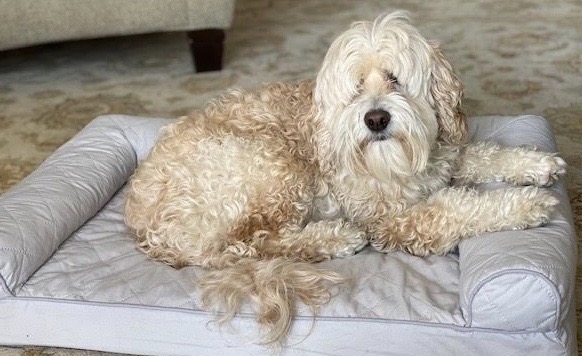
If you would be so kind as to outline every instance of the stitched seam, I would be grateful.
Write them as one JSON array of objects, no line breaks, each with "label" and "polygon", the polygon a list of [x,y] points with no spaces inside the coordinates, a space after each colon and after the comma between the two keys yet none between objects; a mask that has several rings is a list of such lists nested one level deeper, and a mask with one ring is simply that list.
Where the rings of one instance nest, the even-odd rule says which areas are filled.
[{"label": "stitched seam", "polygon": [[[552,299],[555,304],[554,324],[551,328],[554,332],[558,330],[559,322],[561,316],[559,292],[556,286],[549,278],[542,274],[534,271],[521,269],[511,269],[513,270],[502,271],[495,273],[484,279],[474,287],[473,292],[469,295],[467,322],[468,327],[472,327],[473,319],[472,321],[473,313],[473,303],[477,295],[484,286],[486,284],[499,277],[511,274],[519,274],[523,273],[533,275],[533,276],[542,278],[550,287],[553,292],[554,297]],[[475,310],[479,310],[476,307]]]}]

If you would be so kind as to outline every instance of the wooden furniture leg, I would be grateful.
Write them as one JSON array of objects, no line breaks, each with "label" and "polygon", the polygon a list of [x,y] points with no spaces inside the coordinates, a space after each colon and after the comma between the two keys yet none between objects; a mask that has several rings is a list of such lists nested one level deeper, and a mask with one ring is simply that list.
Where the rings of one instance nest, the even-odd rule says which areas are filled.
[{"label": "wooden furniture leg", "polygon": [[190,31],[187,33],[195,67],[197,72],[217,71],[222,69],[222,62],[224,45],[225,31],[218,29],[206,29],[202,30]]}]

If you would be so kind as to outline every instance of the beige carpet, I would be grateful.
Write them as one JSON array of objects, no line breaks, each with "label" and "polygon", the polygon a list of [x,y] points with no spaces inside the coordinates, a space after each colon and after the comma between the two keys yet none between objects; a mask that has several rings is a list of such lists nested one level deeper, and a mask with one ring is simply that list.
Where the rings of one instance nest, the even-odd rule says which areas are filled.
[{"label": "beige carpet", "polygon": [[[314,76],[331,39],[354,20],[372,18],[380,12],[398,8],[409,10],[423,33],[442,42],[445,50],[466,85],[465,108],[470,115],[531,113],[542,115],[549,119],[555,131],[559,149],[570,166],[567,182],[578,231],[582,231],[582,11],[581,0],[564,0],[557,2],[541,0],[485,1],[473,2],[458,0],[427,1],[345,0],[239,0],[234,26],[227,34],[225,69],[218,73],[194,74],[184,34],[162,34],[76,42],[0,54],[0,193],[17,183],[59,146],[97,115],[112,113],[173,117],[183,114],[200,105],[220,91],[230,86],[251,86],[264,81],[299,79]],[[40,348],[17,349],[0,348],[0,355],[104,355],[94,352]],[[580,329],[582,308],[579,304],[577,308]]]}]

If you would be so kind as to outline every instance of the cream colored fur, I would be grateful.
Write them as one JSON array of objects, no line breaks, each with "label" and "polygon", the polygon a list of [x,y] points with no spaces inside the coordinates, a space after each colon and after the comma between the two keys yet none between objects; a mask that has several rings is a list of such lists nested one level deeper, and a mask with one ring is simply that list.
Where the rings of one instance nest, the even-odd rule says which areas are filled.
[{"label": "cream colored fur", "polygon": [[[230,91],[211,102],[207,108],[168,126],[146,161],[141,163],[131,180],[126,203],[126,222],[134,231],[140,249],[152,257],[175,267],[194,265],[213,270],[199,282],[204,304],[227,320],[236,314],[244,303],[253,303],[260,323],[267,327],[264,343],[282,342],[289,330],[297,301],[315,309],[329,300],[329,283],[343,282],[343,278],[312,263],[353,254],[369,244],[381,252],[400,250],[421,256],[449,253],[461,239],[489,231],[535,227],[547,222],[557,200],[547,191],[536,186],[550,186],[565,170],[565,162],[554,154],[522,148],[504,148],[489,142],[466,144],[466,120],[460,109],[462,85],[436,45],[426,41],[401,12],[381,16],[372,22],[358,22],[337,38],[331,46],[315,81],[267,84],[258,89]],[[469,184],[503,180],[516,186],[480,193]],[[388,114],[386,126],[372,130],[367,113],[380,110]]]}]

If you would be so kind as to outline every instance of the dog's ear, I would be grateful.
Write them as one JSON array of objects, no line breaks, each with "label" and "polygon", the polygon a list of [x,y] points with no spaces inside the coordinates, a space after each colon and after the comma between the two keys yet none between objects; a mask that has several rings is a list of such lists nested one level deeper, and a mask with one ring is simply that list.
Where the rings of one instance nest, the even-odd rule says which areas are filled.
[{"label": "dog's ear", "polygon": [[463,93],[463,85],[454,72],[450,63],[446,60],[437,43],[431,43],[435,65],[432,70],[430,91],[433,99],[433,106],[436,113],[439,126],[439,138],[443,141],[450,144],[461,144],[467,142],[467,129],[466,116],[461,108],[461,101]]},{"label": "dog's ear", "polygon": [[315,131],[312,137],[312,144],[316,149],[316,158],[320,171],[325,174],[329,174],[334,166],[334,154],[332,150],[331,134],[324,124],[322,119],[323,117],[323,111],[321,107],[317,105],[312,106],[311,112],[315,126]]}]

